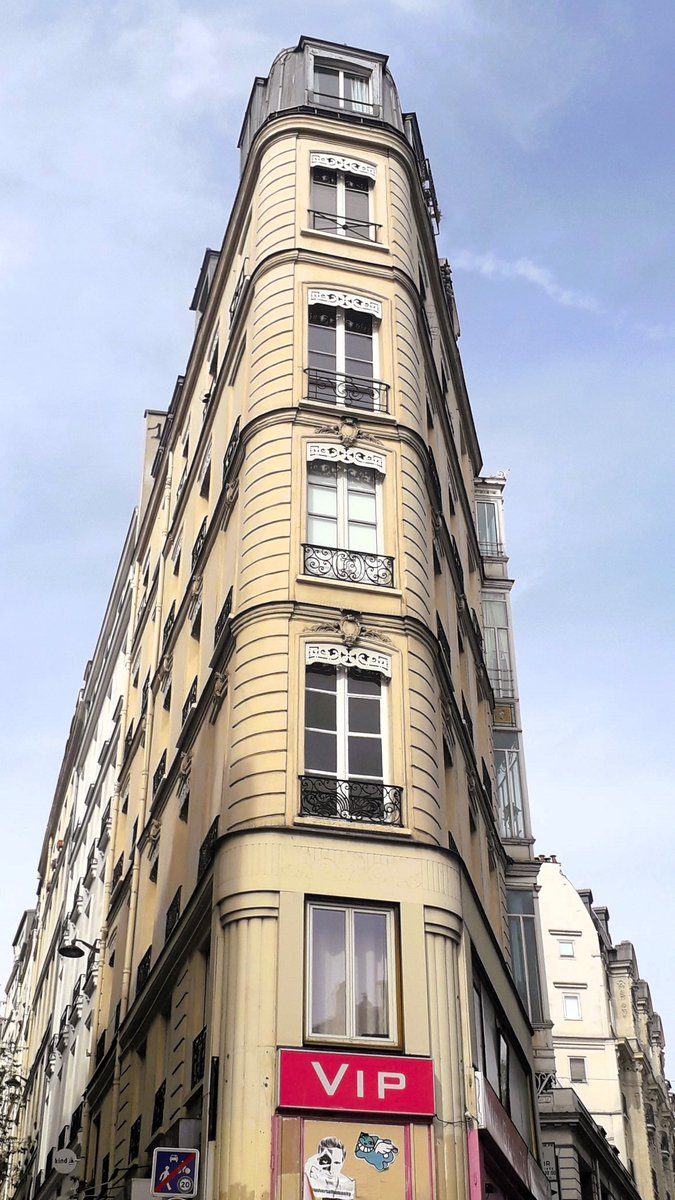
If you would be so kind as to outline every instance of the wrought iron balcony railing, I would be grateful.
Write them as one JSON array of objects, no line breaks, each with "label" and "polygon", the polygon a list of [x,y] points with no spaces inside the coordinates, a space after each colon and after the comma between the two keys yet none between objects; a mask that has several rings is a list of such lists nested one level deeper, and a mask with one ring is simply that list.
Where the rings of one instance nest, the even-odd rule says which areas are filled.
[{"label": "wrought iron balcony railing", "polygon": [[305,368],[308,382],[306,399],[326,403],[371,411],[387,412],[389,385],[383,381],[314,368]]},{"label": "wrought iron balcony railing", "polygon": [[166,773],[167,755],[166,748],[163,752],[153,776],[152,787],[152,793],[153,799],[164,779]]},{"label": "wrought iron balcony railing", "polygon": [[176,609],[176,603],[174,599],[171,606],[163,628],[162,639],[162,649],[165,648],[169,640],[175,623]]},{"label": "wrought iron balcony railing", "polygon": [[146,983],[150,973],[151,968],[152,946],[148,948],[139,962],[137,970],[136,995],[139,995]]},{"label": "wrought iron balcony railing", "polygon": [[381,225],[375,223],[310,209],[309,214],[311,226],[314,230],[318,231],[335,233],[344,236],[377,243],[379,239],[378,231],[381,229]]},{"label": "wrought iron balcony railing", "polygon": [[207,1035],[207,1027],[205,1026],[194,1039],[192,1045],[191,1086],[193,1088],[204,1078],[205,1070],[206,1039]]},{"label": "wrought iron balcony railing", "polygon": [[232,586],[229,590],[222,608],[215,625],[214,634],[214,646],[217,644],[229,621],[232,608],[233,590]]},{"label": "wrought iron balcony railing", "polygon": [[402,825],[402,787],[379,782],[354,779],[342,780],[330,776],[304,775],[299,778],[301,782],[300,815],[339,819],[348,822],[367,822],[394,825]]},{"label": "wrought iron balcony railing", "polygon": [[191,564],[192,571],[194,571],[206,539],[208,521],[208,517],[204,517],[203,521],[192,549]]},{"label": "wrought iron balcony railing", "polygon": [[130,1130],[129,1145],[129,1161],[130,1163],[138,1159],[140,1149],[141,1127],[142,1117],[140,1114],[132,1125]]},{"label": "wrought iron balcony railing", "polygon": [[248,263],[248,259],[245,258],[242,265],[229,308],[230,326],[234,323],[239,307],[243,299],[246,286],[250,282],[250,277],[247,273]]},{"label": "wrought iron balcony railing", "polygon": [[164,1113],[166,1090],[166,1079],[164,1079],[157,1089],[155,1094],[153,1108],[151,1133],[153,1133],[162,1126],[164,1119]]},{"label": "wrought iron balcony railing", "polygon": [[169,939],[180,918],[181,890],[179,886],[166,912],[165,929],[165,942]]},{"label": "wrought iron balcony railing", "polygon": [[122,878],[124,859],[124,853],[122,853],[115,864],[113,869],[111,885],[111,895],[114,893]]},{"label": "wrought iron balcony railing", "polygon": [[104,1030],[97,1040],[95,1052],[95,1066],[98,1067],[105,1057],[106,1045],[106,1031]]},{"label": "wrought iron balcony railing", "polygon": [[451,648],[444,628],[439,616],[437,614],[437,636],[439,643],[442,657],[449,673],[452,674],[452,657]]},{"label": "wrought iron balcony railing", "polygon": [[333,93],[326,93],[313,89],[308,89],[306,93],[308,104],[322,107],[341,112],[372,116],[378,118],[381,114],[381,105],[364,100],[337,96]]},{"label": "wrought iron balcony railing", "polygon": [[182,709],[181,718],[181,724],[184,725],[192,709],[195,706],[197,698],[198,682],[198,677],[195,677],[193,681]]},{"label": "wrought iron balcony railing", "polygon": [[235,455],[240,439],[240,417],[237,417],[227,446],[223,461],[223,484],[228,476],[230,467]]},{"label": "wrought iron balcony railing", "polygon": [[495,558],[504,556],[504,547],[501,542],[494,540],[489,540],[479,539],[479,547],[481,555],[486,558]]},{"label": "wrought iron balcony railing", "polygon": [[303,556],[304,572],[308,575],[357,583],[368,583],[384,587],[393,587],[393,557],[355,551],[303,544]]},{"label": "wrought iron balcony railing", "polygon": [[199,882],[210,866],[213,861],[215,854],[215,848],[218,835],[218,830],[219,818],[216,816],[205,837],[200,848],[198,863],[197,880]]}]

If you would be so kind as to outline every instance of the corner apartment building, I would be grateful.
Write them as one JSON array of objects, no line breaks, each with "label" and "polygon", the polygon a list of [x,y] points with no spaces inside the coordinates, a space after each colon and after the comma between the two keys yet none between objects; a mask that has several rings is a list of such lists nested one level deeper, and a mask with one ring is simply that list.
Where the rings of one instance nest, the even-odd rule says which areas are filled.
[{"label": "corner apartment building", "polygon": [[539,878],[541,922],[558,1083],[574,1089],[590,1114],[603,1129],[643,1200],[669,1200],[674,1193],[675,1115],[670,1084],[665,1075],[665,1040],[661,1019],[653,1009],[649,986],[640,976],[634,946],[627,940],[614,944],[609,931],[609,913],[606,907],[594,905],[590,889],[576,890],[554,858],[542,862]]},{"label": "corner apartment building", "polygon": [[[510,589],[502,536],[491,537],[501,517],[502,481],[480,478],[481,456],[458,349],[459,326],[449,266],[437,256],[438,201],[415,115],[403,112],[385,55],[303,38],[255,81],[241,132],[241,180],[221,249],[206,251],[194,294],[196,338],[167,410],[148,412],[142,496],[133,531],[124,667],[109,748],[110,777],[97,775],[90,801],[103,820],[100,929],[74,924],[66,883],[39,912],[36,953],[46,1002],[33,1028],[28,1070],[50,1077],[45,1047],[58,1037],[78,980],[57,970],[59,939],[91,941],[97,974],[83,1118],[64,1131],[51,1115],[17,1196],[46,1200],[59,1192],[52,1159],[60,1138],[80,1155],[79,1187],[107,1197],[146,1191],[154,1147],[197,1147],[202,1155],[200,1195],[369,1197],[391,1189],[401,1197],[548,1196],[540,1166],[534,1091],[552,1077],[534,926],[535,878],[511,648],[503,623]],[[50,821],[44,863],[67,853],[75,889],[86,885],[89,841],[71,815],[69,766]]]}]

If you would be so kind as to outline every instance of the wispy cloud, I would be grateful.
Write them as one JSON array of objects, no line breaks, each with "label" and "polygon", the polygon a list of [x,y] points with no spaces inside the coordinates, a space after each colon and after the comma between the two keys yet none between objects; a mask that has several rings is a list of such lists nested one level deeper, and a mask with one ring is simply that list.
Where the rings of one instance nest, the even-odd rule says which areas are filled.
[{"label": "wispy cloud", "polygon": [[606,314],[603,305],[593,296],[578,290],[564,286],[558,282],[549,268],[540,265],[525,256],[514,260],[502,259],[491,252],[479,253],[464,249],[455,252],[451,260],[454,269],[475,273],[491,279],[511,280],[520,279],[542,290],[554,302],[564,306],[582,310],[599,315]]}]

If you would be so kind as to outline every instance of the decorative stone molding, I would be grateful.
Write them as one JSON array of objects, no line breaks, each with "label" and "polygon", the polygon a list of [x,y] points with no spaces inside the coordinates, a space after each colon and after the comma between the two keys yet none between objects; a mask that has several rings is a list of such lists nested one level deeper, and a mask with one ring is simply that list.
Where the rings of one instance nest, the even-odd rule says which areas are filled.
[{"label": "decorative stone molding", "polygon": [[171,686],[172,654],[162,656],[159,668],[159,688],[162,694],[166,694],[167,690]]},{"label": "decorative stone molding", "polygon": [[190,752],[181,754],[180,761],[178,779],[178,796],[181,803],[189,791],[189,786],[192,762],[192,756]]},{"label": "decorative stone molding", "polygon": [[358,440],[369,442],[381,447],[382,443],[376,435],[360,428],[356,419],[352,417],[345,417],[339,424],[315,426],[314,431],[317,435],[331,434],[339,438],[342,444],[347,447],[352,446]]},{"label": "decorative stone molding", "polygon": [[228,678],[226,672],[217,672],[215,677],[214,688],[211,703],[210,723],[214,724],[221,707],[227,695],[228,689]]},{"label": "decorative stone molding", "polygon": [[331,170],[337,170],[355,174],[365,175],[375,181],[377,174],[375,165],[363,162],[349,157],[319,152],[310,152],[310,167],[321,166]]},{"label": "decorative stone molding", "polygon": [[322,460],[332,462],[350,463],[359,466],[374,469],[382,475],[386,475],[386,460],[384,455],[351,446],[347,448],[343,445],[339,446],[331,443],[315,443],[307,444],[307,461]]},{"label": "decorative stone molding", "polygon": [[368,313],[380,320],[382,316],[382,304],[378,301],[371,298],[345,292],[318,288],[309,288],[308,301],[309,305],[320,304]]},{"label": "decorative stone molding", "polygon": [[330,665],[352,667],[364,670],[374,671],[391,679],[391,659],[388,655],[367,650],[362,648],[357,649],[331,644],[306,643],[306,649],[305,660],[307,664],[318,662]]},{"label": "decorative stone molding", "polygon": [[150,824],[147,841],[148,851],[148,858],[151,862],[158,850],[161,830],[161,822],[154,817]]}]

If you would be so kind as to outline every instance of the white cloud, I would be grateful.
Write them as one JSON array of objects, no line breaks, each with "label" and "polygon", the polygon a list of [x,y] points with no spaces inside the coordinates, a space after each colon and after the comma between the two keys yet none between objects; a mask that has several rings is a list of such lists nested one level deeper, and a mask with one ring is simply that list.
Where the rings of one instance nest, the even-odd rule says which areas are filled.
[{"label": "white cloud", "polygon": [[491,252],[477,253],[463,248],[453,253],[451,261],[454,269],[480,274],[486,278],[505,280],[521,279],[541,289],[553,301],[564,306],[583,310],[598,315],[603,315],[606,311],[596,298],[583,292],[561,285],[548,268],[537,264],[527,257],[523,257],[510,261],[499,257]]}]

